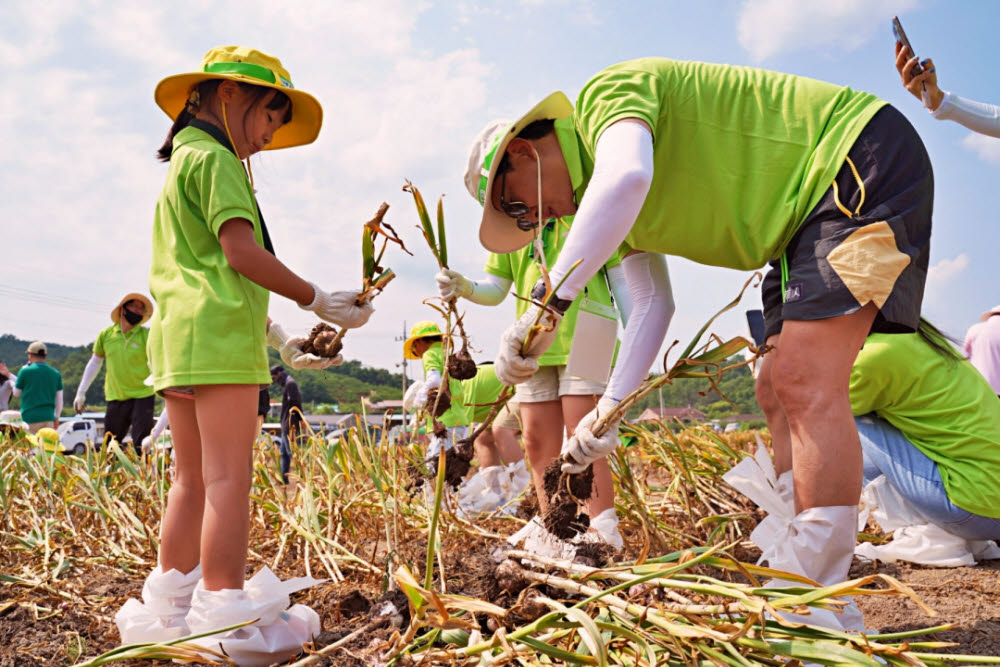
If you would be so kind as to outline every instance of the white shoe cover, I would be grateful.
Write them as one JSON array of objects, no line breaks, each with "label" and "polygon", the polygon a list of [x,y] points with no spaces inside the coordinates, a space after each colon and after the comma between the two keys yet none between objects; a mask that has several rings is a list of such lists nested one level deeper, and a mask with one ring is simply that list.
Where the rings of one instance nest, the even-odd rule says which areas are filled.
[{"label": "white shoe cover", "polygon": [[604,510],[590,520],[590,529],[584,536],[593,535],[597,536],[600,540],[619,550],[623,548],[624,544],[623,538],[618,530],[619,520],[614,507]]},{"label": "white shoe cover", "polygon": [[[856,543],[858,509],[856,505],[814,507],[801,512],[788,524],[784,538],[776,544],[768,559],[770,568],[806,576],[824,586],[846,581]],[[790,621],[826,627],[840,631],[852,631],[865,632],[863,615],[852,600],[840,613],[818,609],[810,609],[810,615],[781,613]],[[775,580],[767,584],[768,587],[797,587],[803,584],[782,580]]]},{"label": "white shoe cover", "polygon": [[995,541],[968,540],[948,532],[925,517],[904,498],[883,474],[867,485],[862,494],[862,501],[877,524],[887,533],[892,533],[892,541],[879,546],[866,541],[856,546],[855,553],[864,559],[888,561],[900,560],[938,567],[973,566],[979,560],[1000,558],[1000,549]]},{"label": "white shoe cover", "polygon": [[613,508],[609,508],[590,521],[594,530],[589,530],[568,540],[561,539],[550,533],[545,527],[540,517],[536,516],[517,532],[507,538],[507,542],[514,547],[523,542],[521,549],[538,555],[561,560],[572,560],[576,555],[577,545],[584,542],[604,542],[617,549],[623,548],[623,540],[617,529],[618,519]]},{"label": "white shoe cover", "polygon": [[777,477],[774,488],[785,507],[794,515],[794,510],[795,506],[794,499],[794,479],[792,470],[788,470]]},{"label": "white shoe cover", "polygon": [[[507,474],[510,478],[508,502],[520,496],[532,483],[531,475],[526,466],[524,459],[506,465]],[[517,512],[515,507],[514,512]]]},{"label": "white shoe cover", "polygon": [[504,467],[498,465],[480,469],[477,473],[464,482],[459,489],[457,495],[459,509],[468,517],[483,513],[490,512],[507,502],[508,497],[509,477]]},{"label": "white shoe cover", "polygon": [[186,575],[173,568],[165,573],[158,564],[145,580],[142,592],[142,603],[134,599],[128,599],[115,615],[115,621],[120,633],[122,644],[171,641],[189,634],[185,618],[190,608],[192,594],[196,585],[201,579],[201,566],[197,566]]},{"label": "white shoe cover", "polygon": [[516,547],[521,543],[521,549],[538,555],[556,559],[572,560],[576,552],[575,546],[569,542],[561,539],[550,533],[545,527],[540,517],[536,516],[512,536],[506,538],[509,544]]},{"label": "white shoe cover", "polygon": [[265,566],[247,582],[244,590],[228,589],[217,591],[206,591],[201,584],[195,588],[186,620],[191,634],[197,634],[258,618],[254,624],[226,632],[196,639],[191,642],[217,651],[221,650],[241,666],[264,667],[275,662],[282,662],[300,653],[302,644],[311,641],[321,630],[319,615],[308,606],[297,604],[288,609],[290,594],[322,582],[308,577],[301,577],[283,582]]}]

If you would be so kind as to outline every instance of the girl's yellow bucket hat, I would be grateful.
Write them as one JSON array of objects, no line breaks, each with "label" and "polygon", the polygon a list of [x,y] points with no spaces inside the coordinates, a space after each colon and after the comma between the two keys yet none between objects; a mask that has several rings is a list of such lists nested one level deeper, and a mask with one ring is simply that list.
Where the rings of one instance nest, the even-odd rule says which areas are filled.
[{"label": "girl's yellow bucket hat", "polygon": [[322,123],[322,107],[315,97],[294,88],[289,74],[278,58],[251,48],[236,46],[215,47],[204,55],[200,71],[169,76],[158,83],[154,95],[156,104],[174,121],[184,108],[192,88],[202,81],[213,79],[227,79],[259,86],[275,88],[288,95],[292,104],[292,120],[274,133],[272,141],[265,149],[271,150],[312,143],[318,136]]}]

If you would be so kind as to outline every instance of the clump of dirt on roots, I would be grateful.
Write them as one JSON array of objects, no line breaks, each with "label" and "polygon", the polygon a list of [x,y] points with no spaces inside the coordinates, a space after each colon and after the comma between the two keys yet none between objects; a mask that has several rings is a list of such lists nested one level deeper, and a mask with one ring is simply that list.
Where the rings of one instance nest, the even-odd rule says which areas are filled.
[{"label": "clump of dirt on roots", "polygon": [[537,495],[532,484],[518,506],[516,513],[517,517],[526,521],[530,520],[539,513],[539,505]]},{"label": "clump of dirt on roots", "polygon": [[442,416],[451,406],[451,396],[448,388],[442,385],[428,392],[427,401],[425,405],[425,410],[436,418]]},{"label": "clump of dirt on roots", "polygon": [[468,350],[467,343],[463,343],[462,348],[456,353],[451,354],[448,358],[447,363],[447,368],[449,376],[458,380],[467,380],[476,376],[478,369]]},{"label": "clump of dirt on roots", "polygon": [[302,346],[303,352],[329,358],[335,357],[339,354],[343,347],[342,342],[338,336],[338,332],[330,325],[322,321],[313,327],[308,338]]},{"label": "clump of dirt on roots", "polygon": [[[454,448],[445,451],[445,483],[450,485],[453,489],[457,489],[470,470],[474,451],[473,441],[469,439],[458,440]],[[429,467],[432,477],[437,475],[437,459],[433,459]]]},{"label": "clump of dirt on roots", "polygon": [[579,505],[591,497],[593,482],[593,465],[588,466],[582,473],[566,473],[561,470],[562,460],[557,458],[546,467],[544,474],[544,488],[548,501],[549,508],[542,517],[544,525],[549,532],[562,539],[569,539],[582,532],[586,531],[589,526],[589,516],[582,512],[578,512]]}]

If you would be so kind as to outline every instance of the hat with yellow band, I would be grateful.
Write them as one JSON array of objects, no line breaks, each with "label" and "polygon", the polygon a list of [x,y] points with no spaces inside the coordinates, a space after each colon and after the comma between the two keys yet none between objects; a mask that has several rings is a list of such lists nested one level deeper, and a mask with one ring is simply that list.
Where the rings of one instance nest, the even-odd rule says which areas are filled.
[{"label": "hat with yellow band", "polygon": [[292,106],[292,120],[275,131],[271,142],[264,150],[271,150],[312,143],[316,139],[322,124],[322,107],[315,97],[294,88],[289,74],[278,58],[251,48],[236,46],[224,46],[211,49],[204,55],[200,71],[169,76],[160,81],[156,88],[154,95],[157,104],[172,120],[176,119],[184,108],[192,88],[203,81],[214,79],[226,79],[279,90],[290,98]]},{"label": "hat with yellow band", "polygon": [[512,123],[505,121],[492,121],[480,133],[471,147],[469,161],[464,180],[467,190],[484,207],[479,234],[481,243],[486,249],[496,253],[509,253],[530,243],[534,237],[534,232],[520,230],[513,220],[501,210],[495,208],[490,195],[498,168],[509,142],[514,138],[528,125],[538,120],[563,118],[572,114],[573,107],[566,95],[559,90],[544,99],[524,115]]},{"label": "hat with yellow band", "polygon": [[422,321],[413,325],[411,329],[410,336],[404,341],[403,348],[405,358],[413,360],[421,358],[413,351],[413,344],[420,339],[430,337],[439,337],[443,335],[437,323],[430,321]]}]

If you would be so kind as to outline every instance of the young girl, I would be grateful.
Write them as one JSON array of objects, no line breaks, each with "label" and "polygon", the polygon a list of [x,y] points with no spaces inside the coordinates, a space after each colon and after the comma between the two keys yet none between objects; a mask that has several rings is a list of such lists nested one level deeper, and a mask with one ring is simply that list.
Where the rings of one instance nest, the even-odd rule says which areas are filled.
[{"label": "young girl", "polygon": [[276,292],[335,325],[358,328],[368,320],[372,307],[355,305],[355,291],[327,293],[294,273],[276,258],[256,199],[248,158],[259,151],[307,144],[315,140],[322,123],[322,109],[315,98],[292,87],[291,78],[277,58],[249,48],[230,46],[209,50],[197,72],[168,77],[158,84],[155,95],[158,105],[175,121],[157,156],[171,165],[154,216],[150,289],[157,303],[147,347],[155,390],[164,396],[172,431],[176,470],[161,528],[159,565],[149,576],[143,590],[144,606],[130,600],[116,617],[124,642],[163,640],[261,617],[253,626],[198,640],[213,649],[221,647],[240,664],[266,664],[293,654],[320,629],[317,614],[300,604],[285,612],[293,585],[284,587],[269,572],[255,577],[243,591],[248,548],[252,444],[259,387],[270,383],[266,342],[281,350],[283,359],[294,367],[320,368],[341,362],[301,354],[301,339],[289,337],[267,318],[269,292]]}]

